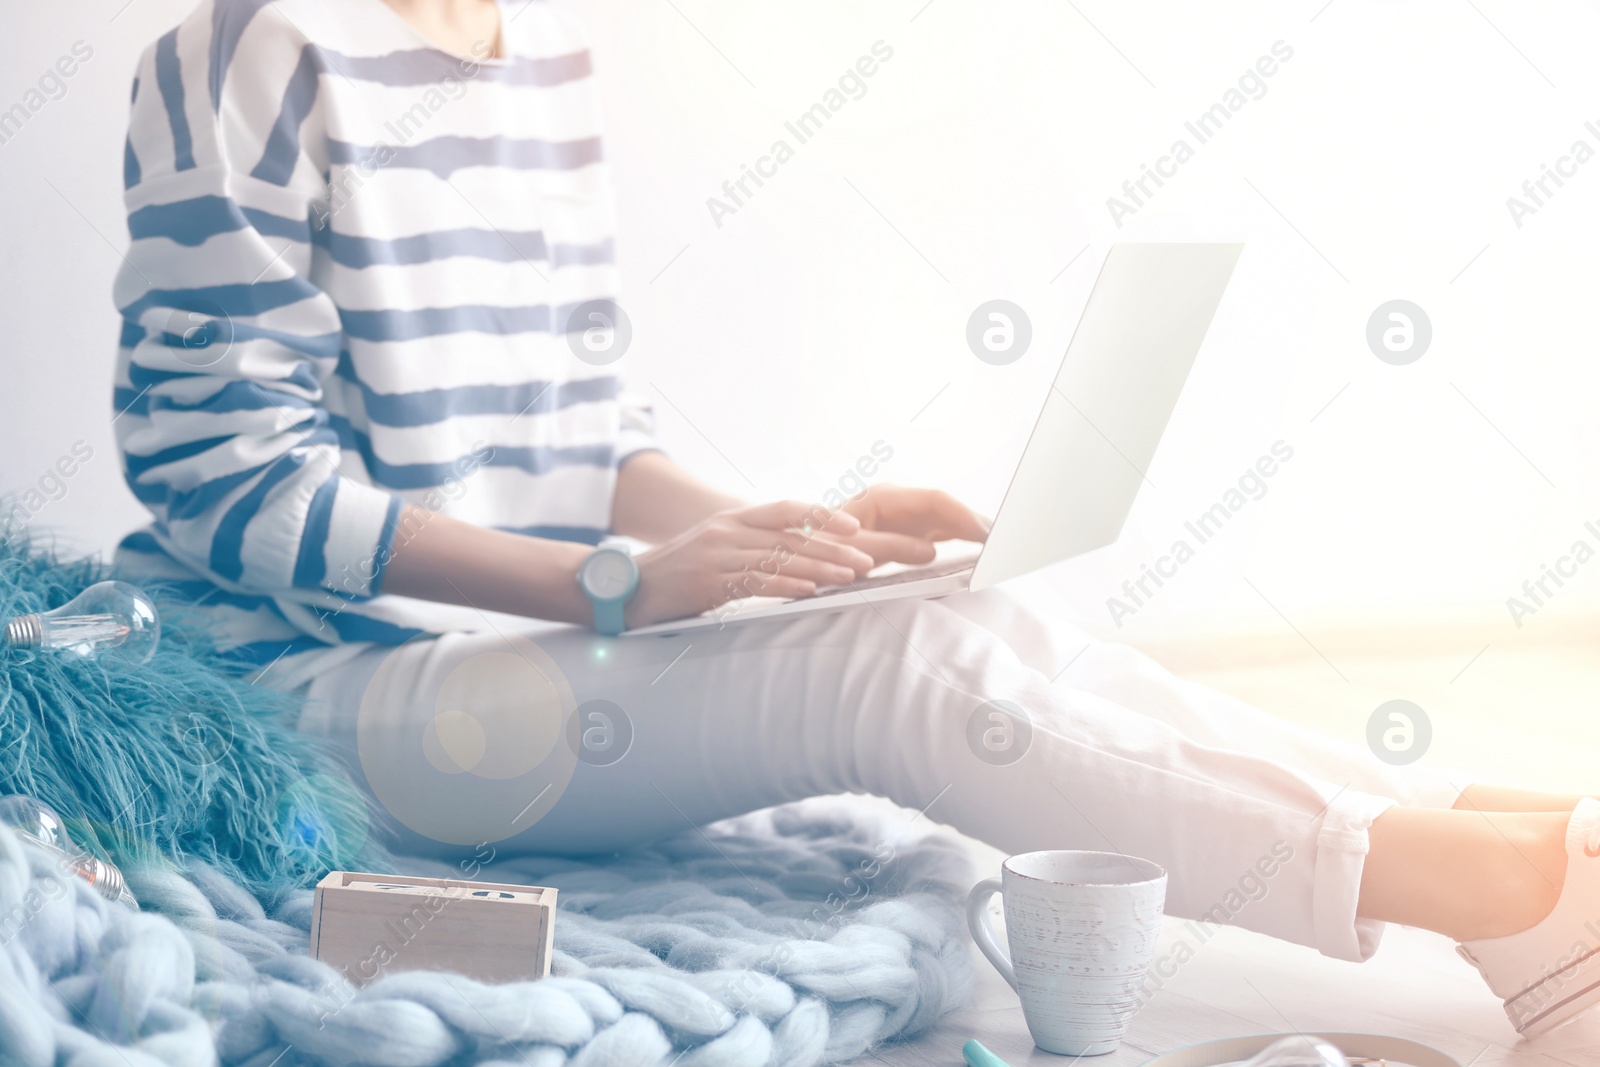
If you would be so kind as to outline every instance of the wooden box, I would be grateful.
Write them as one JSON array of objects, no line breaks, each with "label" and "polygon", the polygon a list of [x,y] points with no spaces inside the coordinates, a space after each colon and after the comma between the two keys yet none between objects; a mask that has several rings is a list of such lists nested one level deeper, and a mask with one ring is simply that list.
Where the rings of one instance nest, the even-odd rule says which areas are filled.
[{"label": "wooden box", "polygon": [[341,970],[358,987],[389,973],[410,970],[442,970],[493,983],[541,978],[549,974],[557,889],[450,879],[392,876],[336,871],[323,878],[315,888],[310,943],[312,956]]}]

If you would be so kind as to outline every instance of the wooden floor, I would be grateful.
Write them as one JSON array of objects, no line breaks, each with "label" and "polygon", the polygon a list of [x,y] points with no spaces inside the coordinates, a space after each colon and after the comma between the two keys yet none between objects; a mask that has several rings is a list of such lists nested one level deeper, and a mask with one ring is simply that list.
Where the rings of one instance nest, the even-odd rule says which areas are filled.
[{"label": "wooden floor", "polygon": [[[1145,648],[1177,673],[1217,687],[1312,728],[1358,742],[1370,711],[1383,701],[1401,696],[1421,704],[1435,720],[1435,758],[1481,778],[1571,792],[1600,789],[1600,658],[1592,625],[1548,629],[1535,641],[1525,633],[1483,632],[1446,623],[1389,630],[1339,628],[1184,640]],[[1453,1055],[1464,1067],[1600,1067],[1600,1010],[1530,1042],[1519,1039],[1478,974],[1456,955],[1450,941],[1422,931],[1391,926],[1375,958],[1362,965],[1336,961],[1308,949],[1236,929],[1220,929],[1138,1014],[1121,1050],[1087,1062],[1106,1067],[1136,1067],[1156,1054],[1202,1040],[1270,1031],[1357,1030],[1392,1034],[1426,1042]],[[871,1062],[893,1065],[960,1065],[964,1041],[976,1037],[1011,1065],[1072,1062],[1034,1048],[1014,994],[974,949],[978,986],[973,1002],[918,1041],[881,1050]],[[1000,853],[971,841],[976,868],[983,874],[997,873]],[[1161,955],[1183,924],[1168,919]]]}]

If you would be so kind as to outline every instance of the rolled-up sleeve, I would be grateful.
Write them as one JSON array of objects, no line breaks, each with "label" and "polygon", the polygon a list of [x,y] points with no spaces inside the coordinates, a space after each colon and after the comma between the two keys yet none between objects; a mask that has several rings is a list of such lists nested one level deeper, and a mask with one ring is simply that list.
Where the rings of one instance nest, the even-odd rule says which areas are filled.
[{"label": "rolled-up sleeve", "polygon": [[365,599],[378,593],[402,503],[395,495],[344,475],[339,432],[324,402],[324,390],[339,362],[342,334],[339,309],[311,279],[317,217],[325,192],[318,100],[322,61],[283,19],[259,18],[242,27],[208,17],[190,19],[159,40],[143,57],[136,80],[124,167],[130,246],[114,292],[123,319],[114,425],[129,486],[155,517],[167,549],[188,565],[229,587],[270,594],[300,587]]},{"label": "rolled-up sleeve", "polygon": [[635,390],[624,388],[620,398],[620,425],[617,446],[617,461],[619,465],[636,454],[648,451],[659,451],[660,447],[657,441],[654,409],[645,396]]}]

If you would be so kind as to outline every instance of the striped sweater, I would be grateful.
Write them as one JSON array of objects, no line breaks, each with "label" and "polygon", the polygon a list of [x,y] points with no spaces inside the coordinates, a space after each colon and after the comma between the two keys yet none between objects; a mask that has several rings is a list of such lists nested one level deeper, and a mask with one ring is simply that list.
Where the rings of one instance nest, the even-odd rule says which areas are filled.
[{"label": "striped sweater", "polygon": [[381,592],[403,501],[488,527],[593,544],[607,531],[618,465],[653,441],[650,409],[626,394],[597,327],[616,315],[612,208],[589,51],[573,21],[541,1],[502,8],[502,58],[458,57],[433,46],[380,0],[209,0],[145,52],[137,70],[124,163],[130,246],[114,292],[123,319],[114,405],[127,482],[155,521],[123,542],[118,560],[127,571],[174,580],[207,611],[222,642],[262,665],[283,654],[365,642],[398,643],[430,628],[431,607]]}]

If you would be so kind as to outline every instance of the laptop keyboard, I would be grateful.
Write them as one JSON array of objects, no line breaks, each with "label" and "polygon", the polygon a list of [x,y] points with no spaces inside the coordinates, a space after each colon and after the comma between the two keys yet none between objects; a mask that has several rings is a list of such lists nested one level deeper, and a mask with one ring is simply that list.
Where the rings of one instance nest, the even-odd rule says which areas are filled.
[{"label": "laptop keyboard", "polygon": [[822,597],[862,591],[910,582],[950,576],[972,569],[978,559],[974,554],[935,562],[925,566],[909,568],[873,577],[859,579],[850,584],[819,587],[813,597],[797,599],[813,600]]}]

